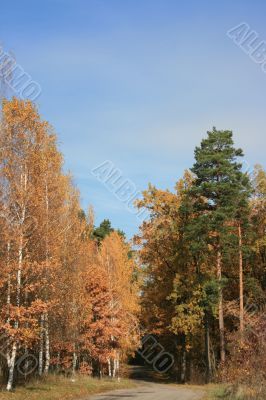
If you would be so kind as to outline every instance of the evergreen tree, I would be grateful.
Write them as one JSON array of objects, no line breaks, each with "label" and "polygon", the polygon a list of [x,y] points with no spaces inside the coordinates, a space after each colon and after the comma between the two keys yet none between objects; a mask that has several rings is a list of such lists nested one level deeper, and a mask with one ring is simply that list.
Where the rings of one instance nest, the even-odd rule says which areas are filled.
[{"label": "evergreen tree", "polygon": [[109,219],[105,219],[100,223],[99,227],[95,228],[93,232],[93,237],[97,240],[98,244],[100,244],[102,240],[112,232],[115,230],[112,228],[111,223]]},{"label": "evergreen tree", "polygon": [[[223,301],[223,289],[222,264],[223,258],[230,243],[234,240],[235,230],[235,222],[239,217],[239,209],[245,210],[247,206],[247,201],[250,191],[250,186],[248,177],[241,171],[242,165],[238,161],[238,157],[243,157],[243,150],[234,148],[233,135],[231,131],[219,131],[214,128],[208,134],[207,138],[202,140],[200,147],[196,147],[195,152],[195,162],[191,170],[195,175],[195,179],[191,188],[189,194],[193,199],[193,218],[188,227],[188,234],[191,241],[191,245],[194,251],[204,249],[205,252],[211,248],[215,255],[216,261],[216,272],[219,285],[219,321],[220,343],[220,351],[221,361],[225,362],[225,339],[224,324]],[[239,240],[241,250],[241,241]]]}]

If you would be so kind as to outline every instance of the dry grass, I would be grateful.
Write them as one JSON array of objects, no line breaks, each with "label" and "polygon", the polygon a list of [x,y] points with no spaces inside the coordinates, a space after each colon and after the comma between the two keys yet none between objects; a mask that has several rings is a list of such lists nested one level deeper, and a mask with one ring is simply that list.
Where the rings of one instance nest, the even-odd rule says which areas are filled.
[{"label": "dry grass", "polygon": [[52,376],[52,375],[44,379],[27,384],[25,387],[18,387],[14,392],[8,393],[4,391],[0,392],[0,400],[73,400],[82,399],[88,395],[101,392],[123,388],[134,387],[134,383],[129,380],[122,380],[119,382],[116,380],[110,380],[104,379],[100,380],[82,376],[76,376],[75,379],[60,377],[62,376]]},{"label": "dry grass", "polygon": [[207,392],[206,396],[203,400],[266,400],[266,393],[261,391],[258,387],[250,387],[243,385],[239,385],[235,386],[231,385],[207,385]]}]

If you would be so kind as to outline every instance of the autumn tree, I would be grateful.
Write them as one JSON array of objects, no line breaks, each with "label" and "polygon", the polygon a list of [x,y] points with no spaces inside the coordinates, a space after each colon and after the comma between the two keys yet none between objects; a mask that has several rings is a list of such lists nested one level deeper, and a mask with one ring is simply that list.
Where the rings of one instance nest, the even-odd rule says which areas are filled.
[{"label": "autumn tree", "polygon": [[110,235],[106,236],[102,243],[100,250],[100,256],[101,264],[106,272],[108,285],[110,293],[109,313],[111,319],[111,323],[116,329],[116,333],[111,335],[111,342],[112,352],[111,356],[108,360],[109,368],[109,375],[115,377],[119,372],[119,368],[120,360],[124,359],[137,348],[139,343],[138,326],[138,314],[139,310],[138,299],[138,292],[139,288],[138,281],[138,273],[136,263],[133,257],[129,257],[131,250],[119,232],[112,232]]},{"label": "autumn tree", "polygon": [[150,213],[150,219],[143,223],[140,234],[135,239],[136,244],[141,246],[139,253],[145,275],[142,299],[143,313],[143,323],[147,330],[157,336],[176,357],[176,369],[175,374],[180,382],[185,382],[187,375],[187,350],[191,345],[190,340],[192,332],[196,332],[202,320],[202,313],[200,301],[202,295],[199,281],[197,281],[196,266],[193,258],[189,253],[189,248],[185,238],[185,227],[190,217],[181,207],[184,202],[186,190],[190,187],[193,179],[192,175],[187,171],[182,179],[176,184],[176,193],[160,190],[150,185],[148,190],[143,192],[143,199],[139,201],[138,206],[146,208]]},{"label": "autumn tree", "polygon": [[[81,210],[79,194],[73,183],[71,176],[63,172],[63,158],[57,147],[56,137],[51,126],[41,118],[36,107],[29,101],[15,99],[3,101],[0,130],[0,226],[1,296],[0,333],[6,361],[2,360],[2,370],[7,372],[7,389],[11,390],[14,384],[16,363],[23,357],[32,356],[36,364],[31,372],[28,360],[24,364],[24,377],[37,371],[40,376],[54,370],[102,374],[111,369],[113,377],[118,375],[119,361],[124,360],[138,346],[138,286],[136,261],[122,231],[112,229],[109,219],[104,221],[99,228],[94,228],[94,217],[92,207],[87,214]],[[136,328],[132,336],[132,325]]]},{"label": "autumn tree", "polygon": [[41,167],[43,149],[48,136],[48,126],[46,122],[42,122],[36,109],[30,102],[14,99],[9,102],[3,101],[1,128],[1,154],[0,167],[3,211],[2,216],[8,226],[8,233],[5,239],[7,252],[5,259],[7,270],[6,295],[6,305],[3,309],[1,328],[8,338],[7,359],[9,374],[7,389],[11,390],[13,383],[15,363],[17,355],[22,351],[26,351],[38,334],[38,319],[40,315],[47,307],[45,300],[36,295],[44,283],[43,278],[37,278],[39,274],[43,277],[44,260],[40,255],[39,242],[36,242],[36,233],[43,223],[41,215],[35,211],[40,207],[38,194],[42,191],[41,182],[36,175],[37,169]]}]

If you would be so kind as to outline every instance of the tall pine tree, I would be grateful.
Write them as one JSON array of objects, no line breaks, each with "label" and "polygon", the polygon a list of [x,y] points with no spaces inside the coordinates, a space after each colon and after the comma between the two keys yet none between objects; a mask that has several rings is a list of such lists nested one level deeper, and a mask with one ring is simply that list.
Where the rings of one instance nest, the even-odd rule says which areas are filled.
[{"label": "tall pine tree", "polygon": [[[219,318],[220,350],[220,357],[222,364],[225,360],[225,336],[223,302],[223,282],[222,265],[227,246],[230,242],[234,242],[234,236],[239,234],[240,278],[240,292],[243,293],[242,264],[242,257],[241,228],[236,232],[235,225],[238,220],[238,227],[241,227],[241,220],[239,216],[239,211],[240,207],[244,210],[247,206],[247,201],[250,191],[249,181],[247,175],[242,172],[242,165],[238,161],[238,157],[243,157],[243,150],[234,148],[233,135],[231,131],[219,131],[214,128],[208,134],[207,138],[202,140],[200,147],[196,147],[195,152],[195,162],[191,170],[195,175],[195,179],[190,190],[190,195],[193,199],[193,217],[189,226],[188,231],[191,241],[192,246],[199,249],[203,247],[211,249],[215,255],[216,263],[216,273],[219,286],[218,304]],[[242,309],[242,300],[240,300]]]}]

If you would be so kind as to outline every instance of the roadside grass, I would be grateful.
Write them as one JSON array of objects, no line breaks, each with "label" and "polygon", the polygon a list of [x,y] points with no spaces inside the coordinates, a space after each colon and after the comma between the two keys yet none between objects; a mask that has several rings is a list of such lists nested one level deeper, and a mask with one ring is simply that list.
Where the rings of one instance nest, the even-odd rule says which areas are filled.
[{"label": "roadside grass", "polygon": [[73,378],[67,378],[55,375],[51,375],[46,378],[31,382],[23,386],[17,387],[15,391],[10,393],[3,391],[0,392],[0,400],[73,400],[82,399],[86,396],[106,391],[127,388],[134,387],[135,385],[133,381],[122,379],[120,380],[122,381],[106,379],[101,379],[101,380],[78,375]]},{"label": "roadside grass", "polygon": [[243,385],[239,385],[235,386],[214,384],[210,384],[206,386],[206,396],[203,400],[266,400],[266,395],[265,391],[259,390],[259,387],[250,387]]},{"label": "roadside grass", "polygon": [[212,384],[208,384],[206,387],[206,393],[207,391],[206,398],[203,399],[206,400],[225,400],[229,399],[228,394],[228,386],[224,385]]}]

